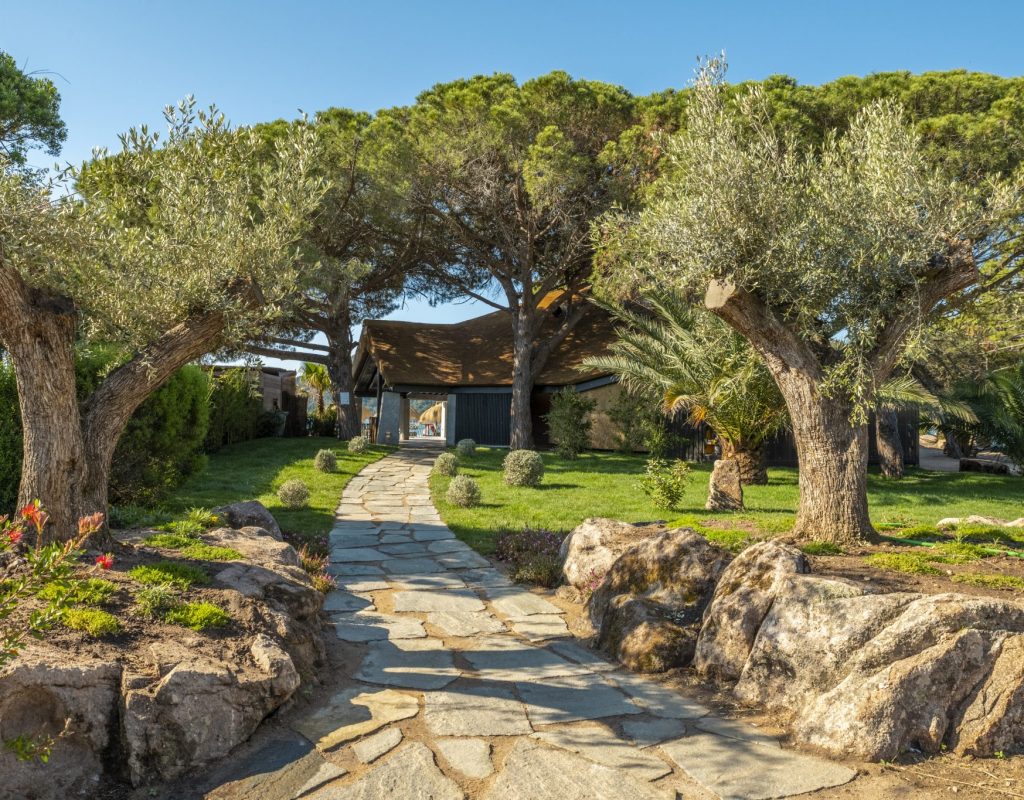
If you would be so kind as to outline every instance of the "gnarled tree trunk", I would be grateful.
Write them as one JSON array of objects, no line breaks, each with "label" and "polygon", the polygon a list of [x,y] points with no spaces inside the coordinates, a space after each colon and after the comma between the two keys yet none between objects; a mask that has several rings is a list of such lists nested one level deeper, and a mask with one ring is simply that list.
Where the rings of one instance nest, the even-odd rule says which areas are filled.
[{"label": "gnarled tree trunk", "polygon": [[876,411],[876,444],[881,472],[884,477],[890,479],[899,479],[903,477],[905,468],[904,462],[902,440],[900,435],[897,412],[893,409],[879,408]]}]

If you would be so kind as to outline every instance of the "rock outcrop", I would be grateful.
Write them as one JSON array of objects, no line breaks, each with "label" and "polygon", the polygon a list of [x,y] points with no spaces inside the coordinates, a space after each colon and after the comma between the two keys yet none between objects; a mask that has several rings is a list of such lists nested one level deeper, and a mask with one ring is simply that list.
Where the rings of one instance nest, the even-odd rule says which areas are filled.
[{"label": "rock outcrop", "polygon": [[714,463],[709,481],[709,495],[705,506],[707,510],[722,511],[728,511],[739,510],[743,508],[743,495],[740,468],[737,460],[730,458],[720,458]]},{"label": "rock outcrop", "polygon": [[611,567],[588,601],[588,610],[595,627],[599,628],[598,645],[615,656],[627,666],[638,671],[654,672],[688,664],[694,653],[700,623],[720,575],[731,559],[730,554],[691,529],[682,528],[665,532],[644,540],[623,552]]},{"label": "rock outcrop", "polygon": [[251,527],[261,528],[269,532],[278,540],[282,540],[282,532],[276,520],[266,507],[257,500],[240,502],[215,508],[210,512],[227,526],[236,529]]},{"label": "rock outcrop", "polygon": [[664,523],[658,522],[632,524],[605,518],[588,518],[571,532],[563,541],[559,553],[563,566],[563,574],[567,583],[577,589],[589,591],[601,582],[615,561],[629,548],[644,540],[654,537],[665,530]]},{"label": "rock outcrop", "polygon": [[[0,747],[0,800],[64,800],[69,796],[96,797],[101,780],[128,777],[134,786],[177,778],[223,757],[250,736],[265,717],[289,701],[305,675],[311,675],[324,652],[320,611],[324,600],[301,567],[297,553],[273,531],[259,526],[210,530],[202,536],[206,543],[234,548],[243,554],[243,560],[221,563],[209,588],[220,591],[216,600],[230,612],[232,632],[212,638],[180,628],[173,638],[163,636],[135,646],[140,650],[101,658],[42,642],[29,644],[19,658],[0,671],[0,742],[23,736],[51,735],[56,739],[49,765],[17,760],[9,749]],[[248,503],[242,521],[270,515],[259,503]]]}]

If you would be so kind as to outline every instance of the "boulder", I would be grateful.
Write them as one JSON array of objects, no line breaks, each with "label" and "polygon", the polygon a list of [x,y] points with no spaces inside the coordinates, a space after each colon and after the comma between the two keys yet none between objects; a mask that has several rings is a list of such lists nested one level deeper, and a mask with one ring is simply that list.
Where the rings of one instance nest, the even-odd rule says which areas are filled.
[{"label": "boulder", "polygon": [[248,660],[219,661],[191,654],[187,649],[178,649],[176,655],[161,648],[152,654],[153,665],[162,676],[157,682],[136,688],[129,684],[124,691],[122,726],[127,765],[133,785],[173,779],[224,756],[250,736],[265,716],[288,700],[300,684],[299,676],[288,654],[269,637],[260,634],[251,642]]},{"label": "boulder", "polygon": [[999,518],[989,517],[978,515],[970,515],[965,518],[944,518],[936,523],[936,527],[940,529],[954,528],[959,525],[964,524],[969,524],[987,525],[1001,527],[1024,527],[1024,517],[1010,521]]},{"label": "boulder", "polygon": [[1000,753],[1021,752],[1024,747],[1024,636],[1017,634],[1005,638],[988,675],[963,708],[951,739],[951,747],[957,754],[984,757]]},{"label": "boulder", "polygon": [[261,528],[269,532],[278,540],[282,540],[282,532],[276,520],[265,506],[257,500],[240,502],[214,508],[212,512],[220,521],[225,523],[228,527],[238,529],[250,527]]},{"label": "boulder", "polygon": [[246,561],[274,569],[285,567],[301,568],[301,561],[296,550],[269,530],[260,526],[244,526],[240,528],[223,527],[210,530],[201,535],[205,543],[232,548],[242,553]]},{"label": "boulder", "polygon": [[706,504],[706,510],[725,511],[739,510],[743,508],[743,497],[741,475],[738,460],[721,458],[714,462],[711,475],[709,479],[709,495]]},{"label": "boulder", "polygon": [[747,548],[723,571],[705,615],[694,657],[694,667],[703,676],[732,680],[739,678],[763,621],[785,579],[792,575],[810,572],[804,553],[790,545],[770,540]]},{"label": "boulder", "polygon": [[[691,529],[680,528],[646,539],[626,550],[614,563],[588,601],[588,609],[592,622],[599,630],[599,640],[613,652],[625,652],[632,663],[644,665],[645,671],[675,667],[689,663],[696,639],[696,633],[719,577],[731,559],[730,554]],[[679,629],[691,629],[684,636]],[[644,631],[650,634],[645,640]]]},{"label": "boulder", "polygon": [[697,632],[693,626],[680,625],[670,617],[671,612],[662,606],[624,594],[613,598],[606,609],[597,642],[598,646],[615,657],[630,670],[643,673],[663,672],[676,666],[691,662],[696,644]]},{"label": "boulder", "polygon": [[961,458],[959,461],[959,472],[975,472],[991,474],[1008,475],[1012,473],[1009,465],[1005,463],[988,459],[974,458]]},{"label": "boulder", "polygon": [[563,572],[566,582],[573,587],[586,591],[594,589],[601,581],[612,565],[625,550],[642,540],[652,537],[666,530],[663,522],[653,522],[632,524],[605,518],[588,518],[574,529],[562,542],[559,555],[563,565]]},{"label": "boulder", "polygon": [[46,734],[56,739],[48,764],[20,760],[6,747],[0,746],[0,798],[7,800],[47,800],[72,796],[95,796],[105,769],[104,755],[111,746],[117,725],[117,711],[120,694],[121,668],[120,664],[64,652],[58,660],[43,646],[29,645],[15,661],[0,671],[0,743],[22,736],[33,737]]}]

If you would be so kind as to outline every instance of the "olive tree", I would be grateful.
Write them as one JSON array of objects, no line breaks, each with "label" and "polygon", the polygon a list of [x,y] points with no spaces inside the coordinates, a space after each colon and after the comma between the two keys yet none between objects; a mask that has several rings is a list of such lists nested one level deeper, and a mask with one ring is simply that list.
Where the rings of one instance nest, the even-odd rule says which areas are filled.
[{"label": "olive tree", "polygon": [[[630,248],[636,253],[634,278],[676,287],[694,299],[703,295],[705,305],[751,343],[775,379],[788,407],[800,465],[800,500],[795,527],[797,535],[840,543],[873,537],[866,496],[867,413],[876,391],[892,374],[908,344],[947,299],[979,283],[983,258],[1005,235],[1002,223],[1017,198],[1011,185],[968,186],[948,179],[930,165],[918,138],[905,126],[899,106],[889,101],[874,102],[857,114],[843,134],[827,135],[819,148],[803,146],[773,123],[763,92],[755,86],[727,105],[723,98],[720,64],[712,61],[700,74],[689,101],[683,130],[665,140],[666,170],[647,208],[626,226]],[[621,219],[603,228],[606,235],[616,231]]]},{"label": "olive tree", "polygon": [[[66,195],[27,182],[8,169],[0,177],[0,338],[14,365],[24,432],[24,460],[18,497],[22,505],[38,497],[49,511],[54,532],[70,531],[77,517],[106,510],[108,477],[116,443],[135,409],[182,365],[212,351],[246,341],[254,328],[275,323],[287,305],[296,280],[294,247],[320,187],[309,175],[315,145],[308,132],[297,129],[273,167],[260,167],[254,157],[259,143],[251,130],[233,130],[216,110],[196,113],[191,99],[166,111],[170,130],[165,144],[145,128],[130,130],[116,155],[103,154],[87,166],[70,172],[78,194]],[[74,344],[79,337],[119,346],[123,358],[80,406],[75,397]]]}]

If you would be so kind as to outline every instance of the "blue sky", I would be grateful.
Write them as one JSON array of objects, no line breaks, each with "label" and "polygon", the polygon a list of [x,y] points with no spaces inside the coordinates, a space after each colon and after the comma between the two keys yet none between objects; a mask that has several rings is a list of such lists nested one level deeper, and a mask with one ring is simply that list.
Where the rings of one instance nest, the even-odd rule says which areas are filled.
[{"label": "blue sky", "polygon": [[[412,102],[419,91],[435,83],[477,73],[508,72],[523,80],[559,68],[581,77],[618,83],[639,94],[687,83],[698,56],[726,51],[732,80],[757,79],[784,72],[804,83],[820,83],[845,75],[904,69],[915,72],[963,68],[1013,76],[1024,73],[1019,31],[1024,30],[1024,1],[962,2],[903,0],[844,2],[833,0],[726,2],[556,0],[519,2],[422,0],[359,2],[178,0],[174,2],[57,0],[33,3],[0,0],[0,49],[10,52],[25,70],[49,72],[62,93],[62,113],[70,132],[62,158],[75,162],[87,158],[94,146],[116,147],[118,133],[140,122],[160,124],[162,107],[192,93],[202,105],[214,102],[238,125],[339,106],[370,110]],[[457,321],[487,310],[475,304],[434,308],[411,301],[394,318]],[[33,163],[48,166],[54,159],[39,153]]]}]

